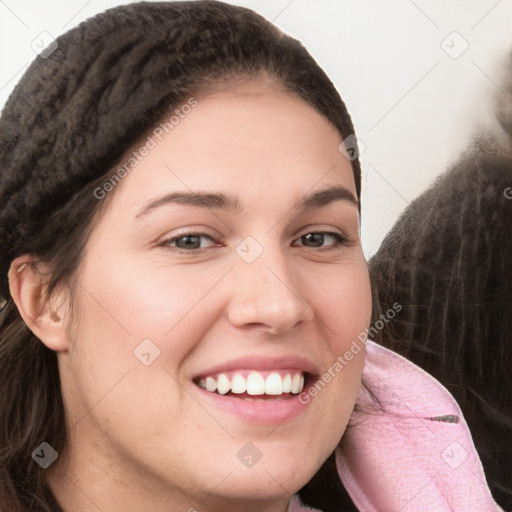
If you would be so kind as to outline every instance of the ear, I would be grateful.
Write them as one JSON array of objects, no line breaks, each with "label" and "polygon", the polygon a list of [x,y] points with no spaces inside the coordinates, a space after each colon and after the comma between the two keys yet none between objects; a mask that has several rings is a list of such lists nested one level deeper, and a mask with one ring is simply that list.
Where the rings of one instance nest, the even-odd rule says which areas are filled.
[{"label": "ear", "polygon": [[62,293],[57,292],[50,299],[46,295],[49,271],[47,266],[35,261],[31,255],[23,255],[12,261],[8,274],[10,293],[22,318],[34,335],[44,343],[50,349],[56,351],[63,351],[69,349],[69,343],[66,326],[69,297]]}]

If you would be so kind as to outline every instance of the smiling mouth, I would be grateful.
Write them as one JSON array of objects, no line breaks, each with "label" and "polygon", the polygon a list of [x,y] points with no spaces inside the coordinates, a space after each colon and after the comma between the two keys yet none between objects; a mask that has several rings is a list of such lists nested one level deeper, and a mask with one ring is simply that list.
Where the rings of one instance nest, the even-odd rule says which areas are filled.
[{"label": "smiling mouth", "polygon": [[222,372],[217,374],[200,377],[194,380],[195,384],[210,393],[242,399],[248,401],[259,402],[271,400],[285,400],[290,399],[302,392],[309,378],[307,373],[297,370],[284,369],[282,370],[263,371],[251,370],[242,370],[231,372]]}]

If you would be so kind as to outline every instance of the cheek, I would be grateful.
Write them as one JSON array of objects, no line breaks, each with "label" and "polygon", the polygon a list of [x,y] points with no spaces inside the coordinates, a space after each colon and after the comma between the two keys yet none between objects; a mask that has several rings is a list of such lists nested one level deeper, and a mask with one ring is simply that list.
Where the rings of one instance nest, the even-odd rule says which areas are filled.
[{"label": "cheek", "polygon": [[371,290],[366,262],[362,260],[353,264],[339,265],[337,269],[329,269],[329,275],[316,275],[315,295],[311,300],[314,305],[316,315],[325,327],[327,340],[329,340],[331,351],[341,355],[354,340],[360,340],[369,326],[371,318]]},{"label": "cheek", "polygon": [[329,267],[315,273],[315,277],[308,284],[310,305],[314,308],[317,321],[323,332],[323,338],[327,344],[323,352],[321,373],[312,387],[302,395],[303,400],[314,402],[322,420],[326,444],[330,446],[336,445],[342,435],[354,407],[360,387],[364,364],[366,334],[371,320],[371,291],[366,263],[361,257],[360,261]]},{"label": "cheek", "polygon": [[197,432],[197,419],[205,411],[197,410],[184,415],[180,409],[187,396],[176,379],[180,366],[214,321],[211,301],[214,294],[208,293],[219,279],[212,271],[206,275],[178,269],[147,268],[139,264],[137,273],[130,272],[121,261],[115,266],[84,266],[79,277],[80,286],[75,300],[79,322],[74,330],[73,351],[68,358],[63,376],[63,387],[67,396],[66,402],[72,425],[87,417],[80,427],[91,425],[128,453],[133,439],[146,443],[148,438],[173,447],[172,453],[178,453],[180,446],[173,445],[177,432]]},{"label": "cheek", "polygon": [[[80,389],[74,393],[80,393],[89,408],[129,372],[141,375],[138,385],[126,393],[124,404],[127,400],[143,404],[144,410],[152,410],[148,398],[154,387],[168,390],[168,397],[179,397],[179,386],[169,375],[178,375],[182,364],[215,322],[219,307],[216,285],[225,273],[226,269],[210,266],[207,271],[194,270],[191,266],[180,266],[150,265],[128,259],[117,259],[115,263],[106,259],[93,261],[85,261],[78,278],[80,284],[76,300],[79,323],[75,329],[74,352],[70,361],[70,375],[79,375]],[[159,409],[154,402],[153,410]]]},{"label": "cheek", "polygon": [[[82,294],[81,300],[88,323],[87,327],[92,329],[105,339],[105,344],[112,344],[122,350],[120,340],[129,340],[132,351],[143,339],[149,338],[154,341],[162,351],[185,329],[192,329],[197,335],[208,328],[208,323],[212,320],[201,306],[211,298],[212,292],[223,275],[225,269],[210,265],[206,271],[187,265],[174,265],[152,264],[134,259],[127,258],[105,265],[91,265],[84,269],[81,279],[88,292]],[[172,345],[174,353],[183,353],[192,348],[190,345],[195,336],[189,336]]]},{"label": "cheek", "polygon": [[365,345],[367,332],[371,319],[371,291],[366,263],[362,262],[339,275],[340,279],[336,281],[336,285],[330,286],[321,305],[323,313],[318,313],[327,327],[327,339],[329,339],[331,359],[325,363],[325,372],[321,378],[327,385],[332,386],[333,395],[331,399],[336,403],[336,407],[346,410],[351,410],[356,400],[360,385],[364,364]]},{"label": "cheek", "polygon": [[[188,273],[186,279],[177,270],[151,269],[121,260],[115,262],[106,260],[98,261],[88,260],[77,277],[80,284],[74,302],[78,322],[73,330],[72,349],[69,362],[73,367],[72,371],[82,375],[82,387],[88,390],[89,399],[92,403],[129,371],[141,371],[151,368],[173,370],[192,348],[192,336],[183,336],[183,329],[199,329],[203,326],[197,320],[192,326],[189,313],[204,293],[207,285],[204,278],[201,282]],[[139,386],[140,392],[147,381],[147,375]],[[152,365],[146,367],[148,358]]]}]

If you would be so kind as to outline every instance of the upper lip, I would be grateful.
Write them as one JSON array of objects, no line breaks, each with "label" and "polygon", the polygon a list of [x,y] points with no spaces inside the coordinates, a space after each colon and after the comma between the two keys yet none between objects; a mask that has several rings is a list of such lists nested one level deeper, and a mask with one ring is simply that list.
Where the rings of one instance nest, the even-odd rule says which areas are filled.
[{"label": "upper lip", "polygon": [[316,366],[310,361],[303,357],[295,355],[285,355],[274,357],[253,355],[249,355],[229,360],[206,369],[199,372],[194,375],[193,379],[210,375],[229,371],[247,369],[259,371],[283,369],[292,369],[315,375],[318,373]]}]

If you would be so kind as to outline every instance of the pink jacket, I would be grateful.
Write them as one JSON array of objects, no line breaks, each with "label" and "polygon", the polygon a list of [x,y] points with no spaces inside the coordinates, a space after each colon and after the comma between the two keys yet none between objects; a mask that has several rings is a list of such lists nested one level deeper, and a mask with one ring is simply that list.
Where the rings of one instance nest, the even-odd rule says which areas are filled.
[{"label": "pink jacket", "polygon": [[[367,347],[364,379],[384,408],[385,412],[353,413],[351,426],[344,434],[343,451],[336,449],[336,463],[339,477],[360,512],[497,512],[502,510],[494,501],[487,486],[482,466],[460,408],[447,389],[422,369],[390,350],[369,341]],[[296,494],[290,502],[289,512],[313,511],[302,504]],[[362,388],[357,402],[364,407],[372,402]]]}]

